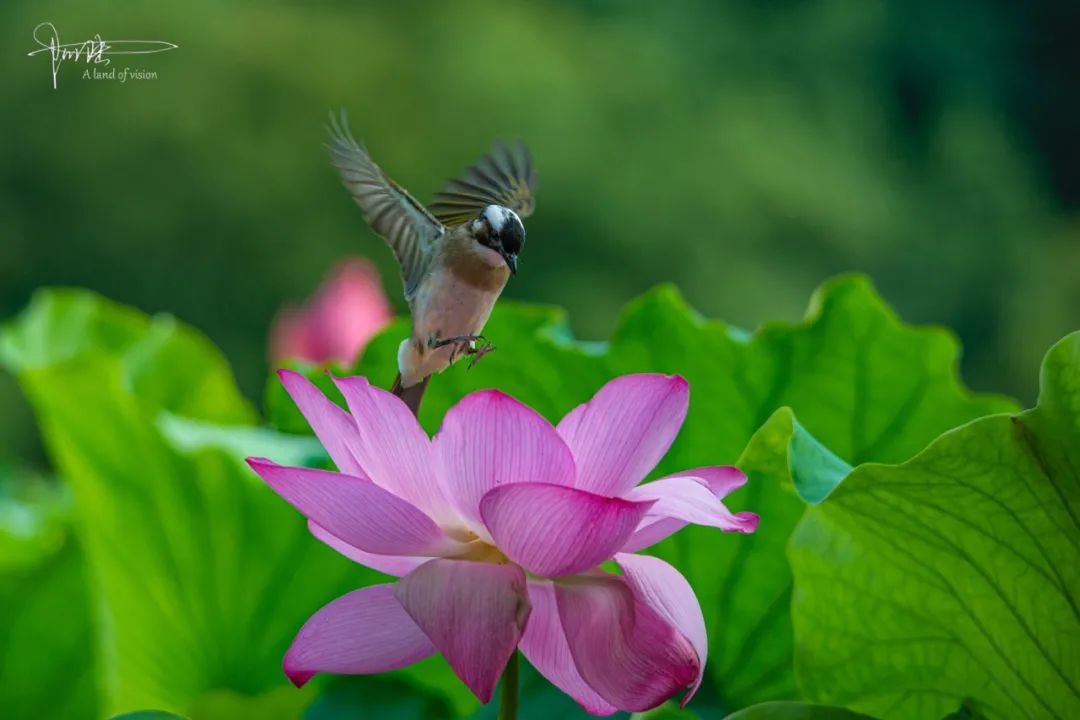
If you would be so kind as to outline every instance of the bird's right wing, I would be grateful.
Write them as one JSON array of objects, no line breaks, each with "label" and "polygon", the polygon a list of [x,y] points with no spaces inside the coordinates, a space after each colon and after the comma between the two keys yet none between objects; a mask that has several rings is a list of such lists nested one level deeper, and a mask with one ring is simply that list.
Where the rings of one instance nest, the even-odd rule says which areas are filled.
[{"label": "bird's right wing", "polygon": [[410,302],[428,266],[436,246],[446,231],[443,225],[404,189],[387,176],[371,158],[365,147],[354,139],[348,127],[346,113],[342,110],[340,120],[331,113],[329,131],[330,141],[327,146],[333,163],[370,226],[385,239],[393,251],[400,265],[406,298]]}]

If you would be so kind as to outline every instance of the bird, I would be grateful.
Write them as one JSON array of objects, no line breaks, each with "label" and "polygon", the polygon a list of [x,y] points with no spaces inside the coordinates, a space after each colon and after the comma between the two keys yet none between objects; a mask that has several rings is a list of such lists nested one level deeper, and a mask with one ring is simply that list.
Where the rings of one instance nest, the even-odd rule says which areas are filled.
[{"label": "bird", "polygon": [[391,178],[372,159],[365,145],[354,140],[344,109],[337,118],[331,111],[328,148],[332,163],[371,228],[385,240],[398,260],[412,323],[410,336],[401,342],[398,353],[398,373],[391,389],[416,415],[429,378],[469,354],[474,361],[493,348],[481,333],[510,276],[518,273],[518,259],[526,239],[523,221],[535,210],[536,175],[529,150],[523,141],[494,143],[491,150],[456,179],[449,180],[426,208]]}]

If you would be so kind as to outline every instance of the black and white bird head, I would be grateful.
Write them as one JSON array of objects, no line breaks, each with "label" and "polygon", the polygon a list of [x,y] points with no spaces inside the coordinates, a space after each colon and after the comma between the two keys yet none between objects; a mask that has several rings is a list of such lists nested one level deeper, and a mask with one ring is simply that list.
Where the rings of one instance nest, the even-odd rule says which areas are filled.
[{"label": "black and white bird head", "polygon": [[523,224],[518,214],[509,208],[494,204],[486,206],[472,222],[471,229],[473,235],[479,243],[497,252],[505,261],[512,274],[516,274],[518,255],[525,241],[525,232]]}]

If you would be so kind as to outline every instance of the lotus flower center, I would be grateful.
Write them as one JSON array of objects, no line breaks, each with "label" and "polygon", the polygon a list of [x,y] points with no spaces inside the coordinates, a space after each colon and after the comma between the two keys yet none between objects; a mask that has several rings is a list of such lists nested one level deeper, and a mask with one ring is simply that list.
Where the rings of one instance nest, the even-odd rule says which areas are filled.
[{"label": "lotus flower center", "polygon": [[512,561],[495,546],[478,538],[474,533],[468,532],[471,537],[454,538],[468,543],[464,551],[454,557],[458,559],[499,564],[506,564]]}]

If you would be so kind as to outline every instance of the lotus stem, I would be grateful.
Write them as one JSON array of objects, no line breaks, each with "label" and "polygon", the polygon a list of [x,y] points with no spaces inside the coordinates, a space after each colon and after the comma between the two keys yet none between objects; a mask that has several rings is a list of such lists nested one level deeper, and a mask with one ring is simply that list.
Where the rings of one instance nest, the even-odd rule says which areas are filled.
[{"label": "lotus stem", "polygon": [[511,656],[503,672],[501,680],[500,701],[498,716],[498,720],[516,720],[519,694],[519,666],[518,653],[516,650]]}]

